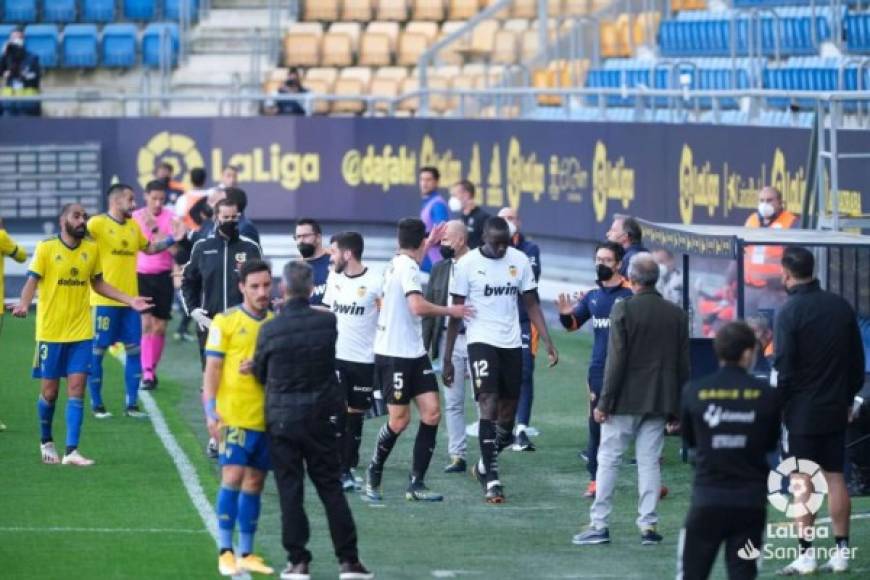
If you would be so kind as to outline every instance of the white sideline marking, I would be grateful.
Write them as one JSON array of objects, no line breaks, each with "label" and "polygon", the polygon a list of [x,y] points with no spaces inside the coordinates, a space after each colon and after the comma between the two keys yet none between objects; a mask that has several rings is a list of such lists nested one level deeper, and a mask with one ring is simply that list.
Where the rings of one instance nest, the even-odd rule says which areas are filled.
[{"label": "white sideline marking", "polygon": [[65,533],[127,533],[140,534],[144,533],[167,534],[201,534],[208,533],[207,530],[199,529],[150,528],[94,528],[72,527],[0,527],[0,533],[6,532]]}]

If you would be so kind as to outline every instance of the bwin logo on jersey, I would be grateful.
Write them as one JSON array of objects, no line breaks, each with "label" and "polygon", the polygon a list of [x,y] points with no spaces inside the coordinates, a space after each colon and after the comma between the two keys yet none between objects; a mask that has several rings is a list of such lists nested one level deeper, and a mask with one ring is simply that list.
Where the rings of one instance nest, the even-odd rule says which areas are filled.
[{"label": "bwin logo on jersey", "polygon": [[484,288],[484,296],[516,296],[519,294],[518,287],[510,285],[498,286],[491,286],[487,283]]},{"label": "bwin logo on jersey", "polygon": [[314,287],[313,295],[318,296],[325,294],[327,288],[327,284],[322,284]]},{"label": "bwin logo on jersey", "polygon": [[333,310],[335,314],[345,314],[355,316],[362,316],[365,314],[365,310],[364,306],[357,305],[355,302],[349,305],[336,303],[333,304]]},{"label": "bwin logo on jersey", "polygon": [[592,325],[594,329],[608,329],[610,326],[610,318],[600,318],[592,317]]}]

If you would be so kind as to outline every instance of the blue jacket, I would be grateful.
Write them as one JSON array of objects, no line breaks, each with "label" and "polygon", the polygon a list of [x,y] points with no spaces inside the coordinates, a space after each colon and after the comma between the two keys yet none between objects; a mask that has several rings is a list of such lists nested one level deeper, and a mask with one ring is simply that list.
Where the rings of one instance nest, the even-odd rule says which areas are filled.
[{"label": "blue jacket", "polygon": [[[539,282],[541,271],[541,266],[540,249],[538,245],[524,237],[522,233],[516,233],[513,239],[513,246],[524,253],[529,259],[536,283]],[[521,295],[518,300],[519,314],[520,324],[529,324],[530,321]]]},{"label": "blue jacket", "polygon": [[619,272],[624,278],[628,279],[628,268],[632,257],[637,254],[643,252],[648,252],[649,250],[645,248],[642,244],[638,243],[630,246],[625,250],[624,256],[621,262],[621,266]]}]

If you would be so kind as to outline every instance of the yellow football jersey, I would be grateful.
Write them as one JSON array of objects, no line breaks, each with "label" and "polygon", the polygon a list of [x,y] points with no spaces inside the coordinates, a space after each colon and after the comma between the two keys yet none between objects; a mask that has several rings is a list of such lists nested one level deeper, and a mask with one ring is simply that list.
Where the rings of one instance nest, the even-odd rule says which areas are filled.
[{"label": "yellow football jersey", "polygon": [[223,358],[223,367],[216,402],[217,413],[225,425],[258,431],[265,431],[265,395],[263,387],[252,374],[240,374],[239,369],[243,361],[253,359],[259,330],[263,323],[272,318],[273,314],[269,311],[263,319],[257,318],[240,306],[216,316],[211,325],[205,349],[207,356]]},{"label": "yellow football jersey", "polygon": [[20,263],[26,260],[27,254],[25,250],[14,241],[4,229],[0,229],[0,316],[2,316],[5,310],[2,303],[5,296],[4,275],[5,277],[5,257],[9,257]]},{"label": "yellow football jersey", "polygon": [[[90,219],[87,224],[88,232],[97,245],[105,279],[111,285],[130,296],[138,296],[137,253],[147,248],[149,244],[135,220],[129,218],[122,224],[107,214],[101,214]],[[107,298],[92,291],[89,303],[93,306],[125,306],[124,304]]]},{"label": "yellow football jersey", "polygon": [[50,342],[75,342],[93,338],[94,332],[91,311],[89,304],[90,281],[102,274],[98,249],[94,242],[83,239],[75,249],[68,246],[58,236],[38,243],[28,273],[39,278],[38,293],[36,340]]}]

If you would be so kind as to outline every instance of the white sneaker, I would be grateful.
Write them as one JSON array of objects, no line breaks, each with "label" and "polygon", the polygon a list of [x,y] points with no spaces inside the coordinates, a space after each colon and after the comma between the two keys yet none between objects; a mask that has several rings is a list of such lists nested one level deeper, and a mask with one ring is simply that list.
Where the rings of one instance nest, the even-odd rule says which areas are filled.
[{"label": "white sneaker", "polygon": [[777,572],[777,575],[783,576],[804,575],[814,574],[818,568],[817,560],[807,552],[805,552],[787,566]]},{"label": "white sneaker", "polygon": [[479,431],[479,422],[475,422],[466,426],[466,436],[471,437],[477,438]]},{"label": "white sneaker", "polygon": [[45,464],[56,464],[60,463],[60,459],[55,446],[53,442],[50,441],[40,445],[42,461]]},{"label": "white sneaker", "polygon": [[540,432],[537,428],[530,426],[526,426],[525,431],[526,435],[531,438],[539,436]]},{"label": "white sneaker", "polygon": [[85,467],[92,466],[95,462],[94,460],[88,459],[81,455],[77,449],[74,449],[71,453],[64,455],[62,462],[63,465],[71,465],[81,467]]},{"label": "white sneaker", "polygon": [[104,406],[98,406],[93,410],[93,414],[96,419],[106,419],[112,417],[112,414],[106,410]]},{"label": "white sneaker", "polygon": [[822,565],[819,570],[823,572],[836,573],[843,573],[848,571],[849,565],[848,550],[844,550],[838,549],[831,557],[828,562]]}]

